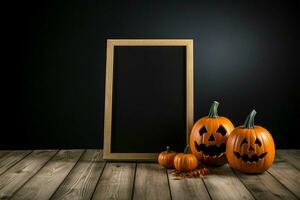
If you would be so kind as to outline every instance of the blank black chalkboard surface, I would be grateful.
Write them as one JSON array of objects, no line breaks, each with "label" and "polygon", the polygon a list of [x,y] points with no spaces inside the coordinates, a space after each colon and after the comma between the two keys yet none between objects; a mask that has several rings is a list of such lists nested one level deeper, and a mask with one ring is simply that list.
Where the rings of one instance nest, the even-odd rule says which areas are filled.
[{"label": "blank black chalkboard surface", "polygon": [[104,152],[103,157],[107,160],[153,160],[157,159],[158,153],[164,150],[169,145],[173,151],[182,151],[187,143],[190,131],[193,124],[193,40],[174,39],[170,40],[147,39],[131,40],[122,39],[116,40],[108,39],[107,44],[106,77],[104,130]]}]

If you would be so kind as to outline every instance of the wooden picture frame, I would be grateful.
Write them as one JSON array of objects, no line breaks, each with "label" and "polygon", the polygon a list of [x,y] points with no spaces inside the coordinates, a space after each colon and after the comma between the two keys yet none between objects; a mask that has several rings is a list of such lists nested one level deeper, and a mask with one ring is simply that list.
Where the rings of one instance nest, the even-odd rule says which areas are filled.
[{"label": "wooden picture frame", "polygon": [[115,47],[130,46],[144,46],[146,47],[151,46],[155,46],[161,47],[165,46],[172,47],[178,46],[185,47],[186,56],[185,54],[186,65],[184,66],[186,69],[185,79],[186,81],[186,101],[186,142],[188,143],[189,139],[189,135],[193,125],[193,117],[194,113],[193,100],[193,40],[191,39],[108,39],[107,42],[106,69],[106,76],[105,99],[105,104],[104,127],[104,143],[103,158],[106,160],[123,160],[130,161],[135,160],[152,161],[157,159],[159,152],[147,153],[136,153],[127,152],[125,153],[111,152],[112,131],[113,99],[113,91],[114,69],[114,51]]}]

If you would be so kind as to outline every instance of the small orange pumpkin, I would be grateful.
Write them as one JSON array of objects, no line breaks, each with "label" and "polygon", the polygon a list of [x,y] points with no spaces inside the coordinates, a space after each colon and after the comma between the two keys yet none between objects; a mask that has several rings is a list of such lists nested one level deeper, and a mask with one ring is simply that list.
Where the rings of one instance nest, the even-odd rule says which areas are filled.
[{"label": "small orange pumpkin", "polygon": [[272,164],[274,160],[275,154],[275,147],[273,139],[270,133],[263,127],[254,125],[254,119],[256,114],[256,110],[252,110],[252,111],[247,117],[245,122],[243,126],[240,126],[234,129],[230,135],[227,141],[226,153],[228,162],[232,167],[242,172],[247,173],[261,173],[268,169]]},{"label": "small orange pumpkin", "polygon": [[187,146],[184,151],[184,153],[180,153],[175,156],[174,161],[174,165],[177,170],[182,171],[190,171],[196,169],[198,165],[198,161],[195,155],[190,153],[189,152],[189,146]]},{"label": "small orange pumpkin", "polygon": [[204,163],[214,165],[221,165],[226,163],[226,155],[225,155],[227,139],[229,135],[234,128],[234,127],[231,121],[225,117],[219,116],[217,110],[219,104],[217,101],[213,101],[208,116],[203,117],[196,122],[193,127],[190,136],[190,145],[192,153],[200,160]]},{"label": "small orange pumpkin", "polygon": [[174,151],[170,151],[170,149],[168,145],[166,148],[166,151],[161,152],[158,157],[158,163],[162,166],[166,168],[174,168],[174,157],[175,157],[177,153]]}]

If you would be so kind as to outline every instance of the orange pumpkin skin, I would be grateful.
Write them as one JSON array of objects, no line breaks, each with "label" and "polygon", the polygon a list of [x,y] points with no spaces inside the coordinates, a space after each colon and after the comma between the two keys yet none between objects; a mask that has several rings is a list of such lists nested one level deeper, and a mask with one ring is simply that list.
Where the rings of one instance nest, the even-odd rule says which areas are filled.
[{"label": "orange pumpkin skin", "polygon": [[[177,170],[182,171],[190,171],[196,169],[198,165],[198,161],[195,155],[186,152],[188,151],[186,149],[184,153],[180,153],[175,156],[174,161],[174,165]],[[188,148],[189,147],[185,148],[188,149]]]},{"label": "orange pumpkin skin", "polygon": [[174,159],[177,154],[176,152],[172,151],[170,151],[168,146],[167,145],[167,150],[163,152],[160,153],[158,157],[158,163],[162,166],[166,168],[174,168]]},{"label": "orange pumpkin skin", "polygon": [[[226,163],[226,155],[225,155],[227,139],[234,127],[232,123],[228,118],[224,117],[218,116],[217,112],[218,102],[214,101],[211,108],[208,116],[203,117],[196,122],[193,127],[190,136],[190,144],[191,152],[200,160],[204,163],[212,165],[221,165]],[[213,149],[215,147],[219,153],[209,153],[209,151]],[[199,147],[202,147],[206,148],[201,150]],[[201,130],[205,129],[204,132]]]},{"label": "orange pumpkin skin", "polygon": [[234,129],[230,135],[227,141],[226,154],[228,162],[232,167],[242,172],[247,173],[261,173],[267,170],[272,164],[274,160],[275,154],[275,147],[273,139],[270,133],[264,128],[260,126],[254,126],[254,117],[257,111],[253,110],[247,118],[245,124]]}]

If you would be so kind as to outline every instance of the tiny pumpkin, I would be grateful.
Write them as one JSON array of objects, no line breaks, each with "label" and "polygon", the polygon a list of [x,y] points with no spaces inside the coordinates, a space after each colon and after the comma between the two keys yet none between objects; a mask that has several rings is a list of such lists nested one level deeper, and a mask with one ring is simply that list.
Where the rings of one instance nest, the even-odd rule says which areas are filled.
[{"label": "tiny pumpkin", "polygon": [[227,138],[231,132],[234,128],[234,126],[230,120],[225,117],[219,116],[217,111],[219,103],[217,101],[213,101],[208,116],[203,117],[196,122],[193,127],[190,136],[190,145],[192,153],[196,155],[196,157],[204,163],[214,165],[221,165],[226,163],[226,154],[225,156]]},{"label": "tiny pumpkin", "polygon": [[175,157],[177,153],[174,151],[170,151],[170,147],[168,145],[166,148],[166,151],[161,152],[158,157],[158,163],[162,166],[166,168],[174,168],[174,157]]},{"label": "tiny pumpkin", "polygon": [[256,110],[252,110],[252,111],[247,117],[245,122],[243,126],[240,126],[234,129],[230,135],[227,142],[226,153],[227,159],[229,164],[234,168],[242,172],[247,173],[261,173],[268,169],[272,164],[274,160],[275,154],[275,147],[273,139],[269,131],[262,127],[254,125],[254,119],[256,114]]},{"label": "tiny pumpkin", "polygon": [[174,161],[174,165],[177,170],[182,171],[191,171],[197,168],[198,164],[198,161],[195,155],[188,152],[190,151],[189,146],[187,146],[184,151],[184,153],[180,153],[175,156]]}]

